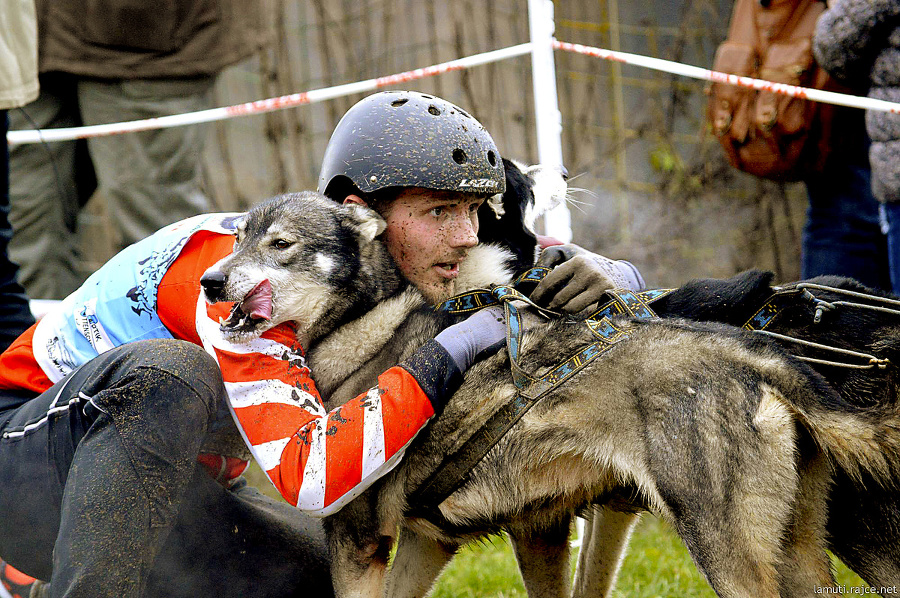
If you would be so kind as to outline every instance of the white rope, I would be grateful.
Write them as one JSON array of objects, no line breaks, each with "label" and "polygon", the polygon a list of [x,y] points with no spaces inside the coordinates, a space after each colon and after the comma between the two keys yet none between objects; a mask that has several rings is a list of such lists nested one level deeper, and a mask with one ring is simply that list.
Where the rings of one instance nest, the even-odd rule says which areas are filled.
[{"label": "white rope", "polygon": [[188,125],[223,120],[237,117],[264,113],[323,101],[354,94],[376,90],[380,88],[498,61],[531,53],[531,42],[475,55],[427,67],[399,73],[383,77],[229,106],[168,116],[116,123],[78,127],[10,131],[7,135],[7,142],[11,145],[69,140]]},{"label": "white rope", "polygon": [[900,103],[808,88],[720,72],[675,62],[633,54],[557,41],[553,42],[555,48],[562,50],[605,59],[688,77],[719,83],[724,83],[806,99],[839,105],[900,114]]},{"label": "white rope", "polygon": [[[9,131],[6,138],[10,145],[69,140],[217,121],[238,117],[269,112],[375,90],[380,88],[532,53],[531,42],[505,48],[388,76],[229,106],[200,111],[133,121],[80,127]],[[707,81],[736,85],[801,98],[839,105],[900,114],[900,103],[801,87],[724,73],[671,61],[554,40],[553,48]]]}]

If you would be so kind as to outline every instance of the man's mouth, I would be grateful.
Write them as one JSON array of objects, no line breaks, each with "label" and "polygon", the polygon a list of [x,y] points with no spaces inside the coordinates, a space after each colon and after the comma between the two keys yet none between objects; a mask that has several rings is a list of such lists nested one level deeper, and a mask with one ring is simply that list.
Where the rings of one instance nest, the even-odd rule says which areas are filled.
[{"label": "man's mouth", "polygon": [[270,320],[272,315],[272,288],[268,279],[264,279],[248,292],[241,301],[235,303],[228,318],[220,322],[220,326],[224,330],[236,331],[242,329],[255,327],[260,322]]},{"label": "man's mouth", "polygon": [[459,262],[446,262],[442,263],[435,263],[433,267],[442,277],[451,279],[457,277],[459,273]]}]

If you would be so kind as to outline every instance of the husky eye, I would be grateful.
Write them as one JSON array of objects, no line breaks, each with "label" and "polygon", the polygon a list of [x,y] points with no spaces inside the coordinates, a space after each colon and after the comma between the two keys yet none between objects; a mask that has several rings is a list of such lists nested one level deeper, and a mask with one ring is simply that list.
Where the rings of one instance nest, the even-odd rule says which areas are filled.
[{"label": "husky eye", "polygon": [[293,243],[287,240],[283,239],[277,239],[272,242],[272,246],[277,249],[282,250],[286,249],[293,245]]}]

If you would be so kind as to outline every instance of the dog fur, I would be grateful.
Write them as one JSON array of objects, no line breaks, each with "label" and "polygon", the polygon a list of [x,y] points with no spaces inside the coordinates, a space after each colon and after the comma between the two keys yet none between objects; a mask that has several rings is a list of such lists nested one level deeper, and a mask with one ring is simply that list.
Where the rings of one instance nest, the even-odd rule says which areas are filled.
[{"label": "dog fur", "polygon": [[481,243],[498,245],[510,251],[514,257],[509,266],[516,273],[522,272],[534,266],[539,248],[535,227],[535,220],[567,199],[568,189],[565,177],[558,170],[537,165],[526,165],[504,158],[506,189],[504,194],[492,197],[480,208],[478,213],[480,226],[478,236]]},{"label": "dog fur", "polygon": [[[726,327],[679,322],[638,322],[628,339],[534,408],[476,469],[468,483],[442,504],[440,520],[404,519],[406,496],[461,439],[481,423],[512,391],[505,352],[474,367],[440,418],[423,432],[398,468],[328,521],[337,589],[346,596],[393,596],[422,596],[459,545],[488,533],[509,530],[530,596],[567,596],[569,519],[579,509],[600,504],[628,525],[629,514],[646,508],[674,523],[699,567],[719,595],[805,595],[832,582],[825,549],[826,500],[834,462],[852,485],[860,475],[889,489],[897,453],[894,411],[877,404],[863,408],[843,399],[806,365],[798,363],[770,343]],[[447,323],[425,306],[417,291],[402,280],[377,238],[384,224],[365,208],[339,206],[310,193],[277,198],[252,210],[243,222],[234,254],[214,269],[227,280],[203,285],[208,294],[243,305],[262,279],[271,280],[272,319],[258,322],[240,313],[229,320],[235,336],[252,335],[282,321],[292,321],[305,344],[321,391],[335,403],[365,390],[378,373],[398,362]],[[588,339],[569,322],[545,322],[531,314],[522,363],[532,370],[546,367]],[[502,278],[497,249],[466,260],[467,284],[477,286]],[[397,556],[388,578],[384,579],[388,553],[399,525],[403,526]],[[576,596],[590,588],[591,583],[576,583]]]},{"label": "dog fur", "polygon": [[[810,364],[846,401],[860,409],[898,413],[900,397],[900,315],[848,306],[840,306],[824,313],[819,324],[814,321],[815,308],[811,302],[798,297],[767,327],[769,331],[843,349],[867,353],[891,363],[885,368],[860,369]],[[838,469],[829,496],[829,548],[847,565],[873,587],[900,587],[900,498],[894,488],[884,486],[863,472],[861,482],[845,471]],[[717,321],[739,326],[744,324],[774,291],[771,272],[749,271],[726,280],[704,279],[691,281],[652,306],[663,317],[688,317],[696,320]],[[824,275],[805,282],[896,300],[893,296],[868,288],[850,279]],[[800,344],[782,343],[787,350],[805,357],[861,363],[860,359],[848,358]],[[830,291],[812,290],[817,298],[827,302],[846,301],[876,305],[879,301],[847,297]]]},{"label": "dog fur", "polygon": [[[879,479],[889,477],[898,449],[893,416],[848,405],[815,374],[767,341],[721,325],[702,325],[683,321],[619,322],[634,327],[628,337],[534,407],[474,470],[467,483],[442,504],[438,520],[405,519],[407,494],[453,449],[514,393],[506,351],[473,366],[441,415],[421,433],[397,468],[327,521],[335,584],[340,596],[421,596],[458,547],[467,541],[506,529],[513,538],[531,596],[567,596],[565,533],[571,513],[590,504],[609,504],[620,510],[649,510],[671,522],[715,591],[722,596],[784,596],[813,594],[813,587],[832,584],[825,544],[826,499],[833,461],[849,472],[863,469]],[[226,263],[229,277],[256,276],[262,262],[267,277],[287,268],[303,288],[272,282],[273,315],[294,322],[300,337],[313,344],[335,326],[358,326],[371,306],[413,290],[385,272],[392,265],[372,232],[380,227],[378,216],[301,193],[251,209],[231,260]],[[566,320],[548,322],[536,314],[527,314],[521,366],[538,373],[592,340],[585,327]],[[388,345],[412,349],[432,337],[442,323],[427,306],[408,313],[417,326],[403,322],[386,337]],[[399,525],[404,527],[391,575],[384,580],[389,550]],[[365,344],[373,359],[386,355],[371,336],[344,347],[348,353]],[[321,265],[340,263],[350,252],[360,257],[339,274]],[[314,372],[340,365],[321,366],[314,348],[308,357]],[[288,249],[305,258],[280,261],[277,255]],[[243,302],[240,290],[258,286],[235,282],[235,301]],[[323,314],[328,323],[307,318],[308,313]],[[534,556],[557,555],[544,564]],[[289,246],[278,249],[277,239],[289,240]],[[379,372],[396,362],[378,364]],[[288,295],[303,292],[300,301]]]}]

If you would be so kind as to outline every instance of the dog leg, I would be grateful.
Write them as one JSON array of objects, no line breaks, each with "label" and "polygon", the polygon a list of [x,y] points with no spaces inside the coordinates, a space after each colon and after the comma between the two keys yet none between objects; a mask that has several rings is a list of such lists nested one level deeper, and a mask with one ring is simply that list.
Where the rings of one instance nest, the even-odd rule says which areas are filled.
[{"label": "dog leg", "polygon": [[333,584],[337,598],[381,598],[387,566],[394,538],[383,533],[371,502],[361,497],[324,521],[332,561],[331,568]]},{"label": "dog leg", "polygon": [[817,451],[813,458],[800,463],[800,483],[792,521],[785,539],[784,557],[780,566],[782,598],[809,596],[836,585],[826,550],[827,497],[831,486],[831,466],[824,453]]},{"label": "dog leg", "polygon": [[385,581],[384,598],[420,598],[427,593],[444,567],[456,553],[458,546],[441,543],[413,531],[405,526],[401,531],[395,556]]},{"label": "dog leg", "polygon": [[569,594],[570,567],[569,562],[569,534],[571,519],[567,517],[564,521],[559,523],[549,530],[530,530],[526,529],[510,531],[509,535],[528,596],[532,598],[567,598]]},{"label": "dog leg", "polygon": [[[668,420],[670,434],[683,442],[688,439],[703,452],[705,459],[701,468],[690,460],[660,459],[654,463],[655,484],[666,505],[666,517],[680,535],[700,571],[720,598],[778,598],[780,594],[780,574],[778,568],[783,558],[783,543],[792,521],[800,484],[797,459],[796,425],[780,393],[767,386],[760,386],[758,406],[753,418],[755,437],[746,439],[740,450],[723,450],[727,440],[710,433],[697,434],[702,429],[685,426],[676,427],[678,420]],[[710,396],[703,390],[697,392],[700,403]],[[664,454],[665,444],[660,444],[655,454]]]},{"label": "dog leg", "polygon": [[617,511],[601,507],[594,507],[587,515],[584,535],[580,552],[573,585],[573,598],[585,598],[590,597],[605,598],[609,596],[614,586],[632,532],[639,519],[639,515]]},{"label": "dog leg", "polygon": [[877,588],[900,588],[900,498],[896,490],[884,488],[870,476],[865,473],[861,487],[846,473],[839,470],[835,474],[835,482],[830,493],[828,529],[831,548],[835,555],[870,585]]}]

